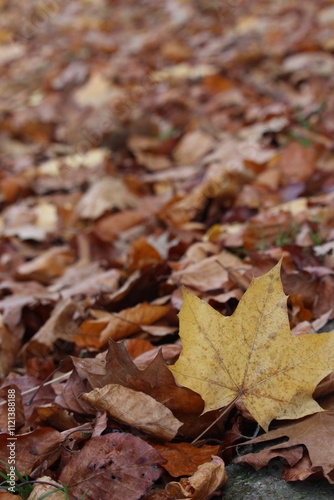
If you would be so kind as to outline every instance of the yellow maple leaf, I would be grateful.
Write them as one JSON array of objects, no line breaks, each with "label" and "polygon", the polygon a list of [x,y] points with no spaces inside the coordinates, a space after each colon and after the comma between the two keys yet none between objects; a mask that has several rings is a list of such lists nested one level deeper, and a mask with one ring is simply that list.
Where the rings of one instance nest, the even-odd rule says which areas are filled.
[{"label": "yellow maple leaf", "polygon": [[180,312],[180,335],[183,347],[179,360],[170,368],[177,382],[199,393],[205,401],[204,412],[223,407],[234,401],[242,400],[245,406],[259,424],[266,430],[273,419],[294,419],[323,410],[311,397],[317,383],[334,370],[334,333],[310,334],[295,336],[290,333],[286,302],[288,297],[284,294],[280,276],[280,262],[273,269],[263,276],[253,279],[233,315],[229,317],[225,317],[199,298],[184,290],[184,302]]}]

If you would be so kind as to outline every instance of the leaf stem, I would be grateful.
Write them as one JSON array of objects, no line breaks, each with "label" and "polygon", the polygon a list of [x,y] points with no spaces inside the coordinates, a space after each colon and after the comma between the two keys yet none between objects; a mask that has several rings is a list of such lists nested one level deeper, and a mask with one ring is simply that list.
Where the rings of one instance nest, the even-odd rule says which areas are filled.
[{"label": "leaf stem", "polygon": [[[72,373],[73,370],[70,371],[65,373],[53,379],[43,383],[43,386],[51,385],[52,384],[59,381],[64,380],[69,377]],[[31,388],[21,392],[21,396],[28,394],[35,391],[36,389],[39,390],[41,386],[39,385],[40,386],[35,386]],[[0,407],[6,404],[7,402],[8,401],[4,401],[0,402]],[[15,384],[15,380],[11,383]],[[4,389],[6,386],[2,388]]]},{"label": "leaf stem", "polygon": [[233,401],[226,406],[222,412],[206,429],[190,443],[193,445],[198,442],[199,439],[209,430],[231,409],[232,409],[236,402],[242,398],[239,396],[237,396]]}]

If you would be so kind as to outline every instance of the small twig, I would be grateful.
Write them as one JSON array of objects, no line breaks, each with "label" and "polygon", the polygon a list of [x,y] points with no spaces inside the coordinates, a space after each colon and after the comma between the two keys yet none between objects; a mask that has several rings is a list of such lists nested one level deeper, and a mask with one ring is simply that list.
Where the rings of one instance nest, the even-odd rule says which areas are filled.
[{"label": "small twig", "polygon": [[[38,393],[44,386],[48,384],[49,380],[58,370],[58,368],[56,368],[53,372],[49,374],[49,376],[45,378],[45,379],[40,385],[37,389],[35,393],[30,399],[30,400],[25,403],[26,406],[30,406]],[[51,382],[55,381],[54,380],[53,378]]]},{"label": "small twig", "polygon": [[[71,374],[73,370],[66,372],[66,373],[55,378],[49,381],[42,384],[42,386],[44,386],[52,384],[61,380],[63,380],[69,377]],[[21,393],[22,396],[30,393],[35,391],[37,388],[37,392],[41,387],[41,385],[37,386],[35,386],[22,392]],[[0,407],[6,404],[6,401],[2,401],[4,402],[0,402]],[[13,381],[13,384],[15,384],[15,381]]]},{"label": "small twig", "polygon": [[60,490],[64,488],[64,487],[56,483],[52,483],[47,481],[35,480],[28,480],[30,481],[26,481],[19,483],[19,486],[24,486],[30,484],[39,484],[51,486],[58,490]]}]

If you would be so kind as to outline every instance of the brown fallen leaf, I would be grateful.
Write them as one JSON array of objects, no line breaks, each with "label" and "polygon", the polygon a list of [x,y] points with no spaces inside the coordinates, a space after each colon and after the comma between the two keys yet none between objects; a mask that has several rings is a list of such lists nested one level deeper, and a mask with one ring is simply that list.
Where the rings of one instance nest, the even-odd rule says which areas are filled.
[{"label": "brown fallen leaf", "polygon": [[22,310],[26,307],[31,307],[34,305],[41,303],[51,303],[57,300],[57,294],[49,293],[45,287],[34,281],[29,281],[24,283],[17,283],[12,281],[2,282],[0,288],[5,291],[9,291],[13,294],[4,297],[0,302],[0,309],[3,314],[3,323],[8,327],[10,331],[15,337],[19,338],[23,335],[21,322],[22,318]]},{"label": "brown fallen leaf", "polygon": [[175,363],[180,354],[182,348],[181,344],[175,343],[177,344],[165,344],[161,346],[157,346],[133,359],[134,362],[137,367],[142,370],[148,366],[155,358],[160,350],[163,358],[166,363],[170,364]]},{"label": "brown fallen leaf", "polygon": [[179,500],[189,498],[196,500],[206,500],[213,493],[227,482],[227,475],[225,469],[225,465],[223,460],[217,456],[213,456],[211,462],[200,465],[195,473],[190,478],[183,478],[178,482],[171,482],[166,485],[166,490],[171,497]]},{"label": "brown fallen leaf", "polygon": [[188,387],[200,394],[205,401],[205,411],[217,409],[241,400],[247,409],[259,424],[266,430],[273,419],[299,418],[323,410],[312,398],[312,393],[319,382],[334,369],[334,333],[291,336],[286,305],[286,297],[283,292],[280,276],[280,263],[265,275],[254,279],[243,296],[234,314],[226,318],[205,303],[185,290],[184,295],[185,300],[180,313],[180,333],[183,349],[177,363],[170,368],[178,383]]},{"label": "brown fallen leaf", "polygon": [[[122,343],[118,343],[110,341],[109,346],[105,360],[95,359],[89,359],[71,358],[73,364],[81,379],[88,381],[92,388],[101,388],[108,384],[119,384],[134,390],[144,392],[171,410],[176,417],[182,421],[188,417],[198,416],[203,410],[203,401],[197,393],[185,387],[180,387],[176,384],[173,376],[164,361],[160,350],[153,361],[143,370],[139,370],[131,359],[125,347]],[[70,379],[66,385],[70,392]]]},{"label": "brown fallen leaf", "polygon": [[81,310],[73,300],[69,299],[67,300],[60,300],[49,318],[33,337],[25,344],[21,352],[22,352],[27,356],[29,353],[33,355],[36,352],[37,344],[40,344],[43,348],[44,353],[50,351],[55,341],[60,338],[71,342],[77,329],[77,323],[74,319],[75,313],[79,319]]},{"label": "brown fallen leaf", "polygon": [[106,215],[97,221],[94,225],[94,232],[102,241],[111,242],[115,240],[119,237],[119,234],[133,227],[144,223],[147,216],[143,213],[137,210],[131,210],[129,209],[109,215]]},{"label": "brown fallen leaf", "polygon": [[80,346],[99,348],[106,344],[109,339],[117,340],[122,339],[141,330],[141,325],[149,325],[166,315],[170,308],[169,306],[156,306],[144,302],[134,307],[124,309],[119,313],[103,313],[101,318],[96,320],[87,320],[81,326],[78,333],[75,337],[76,344]]},{"label": "brown fallen leaf", "polygon": [[176,435],[178,430],[183,424],[174,417],[171,411],[165,406],[146,394],[115,384],[109,384],[100,389],[97,388],[81,397],[88,402],[101,411],[106,411],[113,418],[121,423],[135,427],[153,437],[169,441],[173,439]]},{"label": "brown fallen leaf", "polygon": [[244,177],[241,172],[237,171],[233,172],[228,171],[220,175],[211,177],[205,180],[197,186],[189,193],[181,199],[176,199],[173,204],[168,203],[159,215],[168,223],[173,226],[181,226],[199,216],[209,201],[208,200],[233,198],[237,193],[241,185],[244,181]]},{"label": "brown fallen leaf", "polygon": [[1,192],[6,202],[12,202],[16,200],[20,195],[25,194],[29,191],[29,189],[35,180],[36,172],[32,169],[27,169],[20,173],[20,174],[5,178],[1,179],[0,186]]},{"label": "brown fallen leaf", "polygon": [[[9,427],[9,419],[14,425],[15,429],[11,428],[15,433],[24,425],[25,421],[24,409],[22,399],[21,393],[17,386],[14,383],[3,386],[0,390],[0,432],[7,432]],[[13,408],[13,399],[15,402],[15,408]],[[8,405],[8,402],[11,402],[11,405]]]},{"label": "brown fallen leaf", "polygon": [[71,374],[68,380],[62,390],[57,396],[55,400],[56,404],[62,407],[77,413],[82,414],[90,415],[96,413],[95,408],[81,397],[86,392],[91,390],[91,386],[88,381],[79,376],[78,372],[74,369]]},{"label": "brown fallen leaf", "polygon": [[191,444],[184,442],[179,443],[166,443],[162,444],[156,443],[152,443],[153,447],[158,450],[162,457],[164,457],[168,462],[162,465],[162,467],[167,470],[170,475],[174,477],[185,476],[189,476],[195,473],[199,465],[209,461],[212,455],[217,455],[220,446],[212,446],[206,445],[199,447],[192,446]]},{"label": "brown fallen leaf", "polygon": [[151,244],[144,235],[133,242],[130,249],[128,258],[129,260],[129,267],[134,270],[141,269],[145,268],[153,263],[157,263],[163,261],[163,258],[155,247]]},{"label": "brown fallen leaf", "polygon": [[15,465],[17,470],[22,474],[26,473],[30,474],[37,466],[44,465],[44,470],[58,458],[59,445],[63,440],[62,434],[51,428],[41,428],[29,433],[17,435],[15,440],[8,434],[4,433],[0,435],[0,464],[0,469],[4,471],[3,462],[8,463],[8,443],[13,443],[13,450],[15,450]]},{"label": "brown fallen leaf", "polygon": [[[2,398],[7,399],[6,393],[8,393],[8,387],[12,387],[15,389],[16,413],[16,417],[15,422],[16,426],[16,430],[22,432],[22,428],[28,428],[32,425],[29,420],[33,413],[35,408],[41,405],[50,404],[54,399],[55,393],[53,389],[50,385],[45,385],[41,388],[41,382],[38,378],[26,375],[22,376],[14,375],[8,377],[1,387]],[[33,393],[38,390],[39,389],[32,401],[31,399]],[[6,418],[6,414],[3,414],[4,418]],[[1,414],[5,413],[1,410]]]},{"label": "brown fallen leaf", "polygon": [[291,141],[284,150],[279,161],[279,165],[283,175],[282,178],[287,179],[291,182],[303,181],[312,175],[316,167],[317,153],[313,147],[306,147],[295,141]]},{"label": "brown fallen leaf", "polygon": [[[108,100],[120,96],[122,92],[112,85],[110,81],[103,76],[100,72],[94,71],[90,76],[89,80],[77,89],[75,91],[73,96],[77,104],[82,107],[87,106],[96,106],[105,105]],[[99,93],[97,98],[96,93]]]},{"label": "brown fallen leaf", "polygon": [[265,443],[281,438],[288,437],[289,441],[273,445],[257,453],[252,453],[238,457],[233,461],[237,463],[248,464],[257,470],[267,465],[271,459],[278,457],[287,458],[291,450],[299,446],[305,446],[309,455],[310,465],[307,470],[304,468],[302,479],[319,472],[332,484],[334,484],[333,441],[334,436],[334,410],[314,414],[292,423],[288,423],[253,440],[247,441],[247,445],[258,443]]},{"label": "brown fallen leaf", "polygon": [[113,208],[121,209],[132,208],[136,207],[138,203],[138,198],[130,192],[126,185],[121,178],[111,177],[104,177],[94,183],[81,199],[76,208],[77,213],[83,218],[92,219],[96,219],[101,216],[105,212]]},{"label": "brown fallen leaf", "polygon": [[17,500],[18,498],[19,497],[15,494],[12,494],[7,491],[3,490],[0,490],[0,500]]},{"label": "brown fallen leaf", "polygon": [[42,406],[36,408],[36,414],[41,421],[47,426],[52,427],[57,430],[61,432],[75,427],[80,424],[78,424],[73,415],[73,414],[62,408],[54,406]]},{"label": "brown fallen leaf", "polygon": [[85,495],[85,500],[95,500],[99,498],[111,498],[115,500],[138,500],[161,474],[157,465],[165,462],[157,451],[140,438],[125,433],[113,433],[90,439],[79,453],[73,454],[69,462],[60,473],[59,481],[68,485],[72,494],[78,497]]},{"label": "brown fallen leaf", "polygon": [[154,347],[152,343],[144,339],[128,339],[124,341],[124,343],[128,353],[132,360],[146,352],[150,351],[155,348]]},{"label": "brown fallen leaf", "polygon": [[204,292],[209,290],[222,289],[228,280],[230,279],[229,274],[230,269],[237,271],[242,269],[246,269],[249,267],[243,264],[238,258],[226,251],[203,259],[195,263],[189,263],[186,268],[179,271],[175,271],[171,276],[169,280],[173,283],[180,283],[187,287]]},{"label": "brown fallen leaf", "polygon": [[19,339],[16,338],[11,334],[6,326],[2,324],[2,318],[0,314],[0,379],[2,379],[9,373],[13,366],[21,343]]},{"label": "brown fallen leaf", "polygon": [[57,247],[51,248],[39,256],[34,259],[19,266],[17,270],[17,276],[21,279],[33,279],[40,282],[40,283],[47,284],[51,283],[55,278],[63,275],[66,267],[73,262],[73,255],[69,248],[65,246],[61,247]]},{"label": "brown fallen leaf", "polygon": [[143,152],[138,150],[135,154],[137,162],[142,165],[148,170],[153,171],[158,171],[167,169],[172,166],[172,162],[167,156],[148,152]]},{"label": "brown fallen leaf", "polygon": [[120,274],[118,270],[112,269],[106,271],[101,269],[97,262],[87,264],[79,263],[69,267],[61,278],[59,278],[47,289],[53,292],[59,292],[62,298],[66,299],[78,295],[84,295],[89,297],[103,293],[110,293],[116,291],[119,285]]},{"label": "brown fallen leaf", "polygon": [[185,165],[190,165],[200,160],[205,154],[209,152],[212,147],[214,143],[214,139],[208,134],[199,130],[195,130],[186,134],[180,141],[177,146],[174,150],[173,155],[178,164]]}]

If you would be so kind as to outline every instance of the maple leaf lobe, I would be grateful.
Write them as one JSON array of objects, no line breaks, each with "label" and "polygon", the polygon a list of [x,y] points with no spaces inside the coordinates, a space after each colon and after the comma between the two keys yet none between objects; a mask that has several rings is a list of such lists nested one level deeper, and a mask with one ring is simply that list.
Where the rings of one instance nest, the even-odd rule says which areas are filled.
[{"label": "maple leaf lobe", "polygon": [[313,399],[312,394],[317,384],[334,369],[334,333],[292,336],[290,330],[286,303],[288,297],[284,294],[280,275],[280,262],[275,267],[263,276],[253,279],[233,315],[229,317],[225,317],[199,298],[184,289],[184,303],[179,314],[180,320],[180,335],[183,347],[179,360],[170,368],[177,382],[199,393],[205,401],[205,411],[221,408],[237,399],[241,399],[248,410],[264,429],[268,428],[270,422],[275,418],[280,419],[297,418],[323,410]]}]

